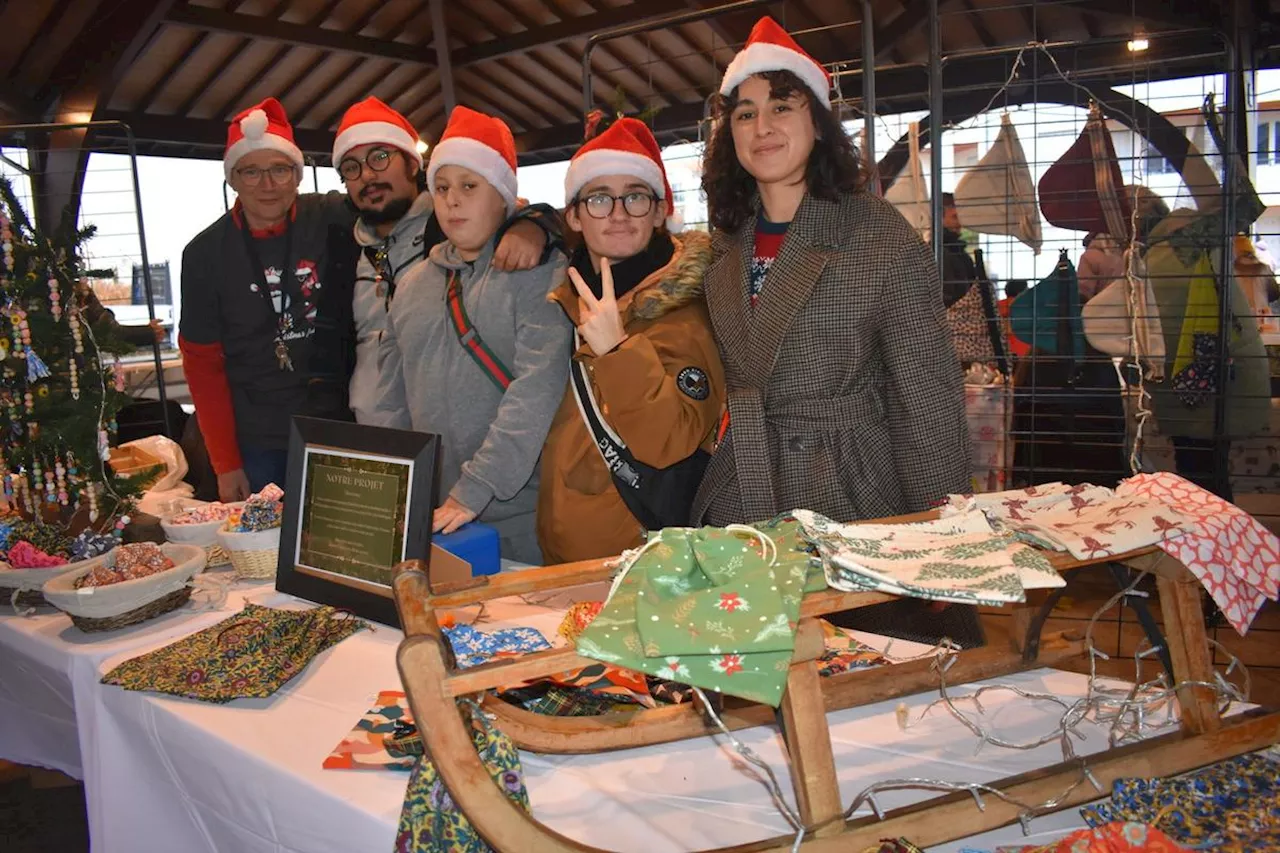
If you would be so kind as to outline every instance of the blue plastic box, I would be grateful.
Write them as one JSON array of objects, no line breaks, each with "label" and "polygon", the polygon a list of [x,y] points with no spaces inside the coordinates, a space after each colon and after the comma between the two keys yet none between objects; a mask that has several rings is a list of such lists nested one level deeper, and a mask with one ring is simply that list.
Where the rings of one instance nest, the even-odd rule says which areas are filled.
[{"label": "blue plastic box", "polygon": [[500,572],[500,547],[499,536],[495,528],[485,524],[473,522],[468,524],[451,534],[434,536],[432,542],[457,557],[468,562],[471,567],[473,575],[491,575]]}]

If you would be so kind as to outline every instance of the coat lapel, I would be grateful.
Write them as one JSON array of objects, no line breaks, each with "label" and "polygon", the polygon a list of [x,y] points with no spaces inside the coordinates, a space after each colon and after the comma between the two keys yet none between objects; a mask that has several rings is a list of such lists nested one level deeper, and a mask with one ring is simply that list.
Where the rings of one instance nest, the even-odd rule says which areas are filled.
[{"label": "coat lapel", "polygon": [[841,219],[839,203],[825,201],[806,195],[788,230],[779,254],[769,269],[755,310],[750,322],[751,351],[748,364],[751,379],[759,387],[766,387],[786,335],[797,315],[804,308],[838,241],[835,232]]},{"label": "coat lapel", "polygon": [[725,368],[731,371],[733,365],[746,365],[750,356],[749,316],[745,293],[744,276],[748,268],[744,262],[744,253],[751,251],[751,240],[741,233],[735,237],[717,235],[712,239],[725,241],[723,250],[707,270],[704,288],[716,338],[725,352]]}]

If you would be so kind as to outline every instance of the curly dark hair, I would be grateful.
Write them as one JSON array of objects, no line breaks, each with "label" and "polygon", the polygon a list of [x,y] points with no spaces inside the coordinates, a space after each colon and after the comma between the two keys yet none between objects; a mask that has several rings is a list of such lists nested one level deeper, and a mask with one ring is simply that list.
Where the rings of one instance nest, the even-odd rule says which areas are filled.
[{"label": "curly dark hair", "polygon": [[[769,82],[771,98],[786,99],[797,94],[807,99],[815,131],[815,143],[808,162],[805,177],[808,192],[818,198],[834,201],[842,194],[864,190],[867,174],[857,148],[840,122],[835,110],[822,108],[799,77],[788,71],[770,71],[760,75]],[[714,125],[704,158],[702,188],[707,198],[710,226],[735,234],[754,214],[753,197],[757,189],[755,180],[739,162],[734,145],[730,117],[737,103],[738,93],[736,89],[727,96],[715,96],[713,103]]]}]

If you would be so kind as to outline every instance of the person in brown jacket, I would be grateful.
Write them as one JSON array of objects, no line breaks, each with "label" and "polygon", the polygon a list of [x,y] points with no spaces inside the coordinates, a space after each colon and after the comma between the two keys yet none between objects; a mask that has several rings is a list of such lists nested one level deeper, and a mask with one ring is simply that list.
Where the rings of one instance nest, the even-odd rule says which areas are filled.
[{"label": "person in brown jacket", "polygon": [[723,373],[703,296],[703,276],[711,257],[709,236],[701,232],[681,233],[656,141],[644,123],[625,117],[586,143],[574,157],[566,177],[566,223],[583,241],[572,257],[566,280],[550,294],[578,329],[570,382],[544,447],[538,510],[538,538],[547,564],[611,556],[642,544],[646,529],[686,523],[706,458],[700,449],[709,445],[724,404]]}]

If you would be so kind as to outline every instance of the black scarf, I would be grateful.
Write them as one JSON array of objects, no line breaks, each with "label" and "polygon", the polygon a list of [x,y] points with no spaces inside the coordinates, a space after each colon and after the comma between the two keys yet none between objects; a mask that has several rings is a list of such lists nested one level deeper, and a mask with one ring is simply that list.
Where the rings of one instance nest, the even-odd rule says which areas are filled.
[{"label": "black scarf", "polygon": [[[674,254],[675,246],[670,236],[663,231],[656,231],[647,247],[635,255],[620,261],[611,262],[612,273],[616,297],[620,298],[636,287],[656,271],[669,263]],[[579,273],[597,298],[602,296],[602,285],[599,273],[594,269],[584,242],[574,253],[570,263]]]}]

